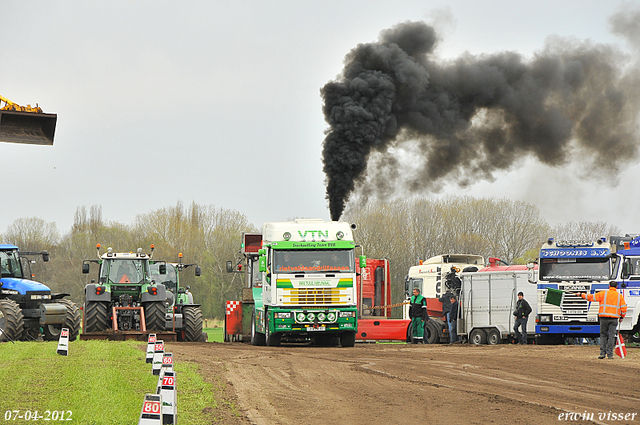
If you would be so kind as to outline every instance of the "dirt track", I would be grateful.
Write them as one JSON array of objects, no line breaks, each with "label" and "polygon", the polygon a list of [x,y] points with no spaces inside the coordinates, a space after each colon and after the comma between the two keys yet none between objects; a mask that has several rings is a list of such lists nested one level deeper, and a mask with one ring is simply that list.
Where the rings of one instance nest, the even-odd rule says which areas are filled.
[{"label": "dirt track", "polygon": [[[640,425],[640,349],[630,348],[627,359],[598,360],[599,348],[595,346],[528,346],[408,345],[356,344],[355,348],[321,347],[295,345],[279,347],[257,347],[241,343],[202,343],[194,344],[168,343],[167,350],[173,352],[177,362],[184,361],[199,363],[206,378],[213,381],[218,377],[227,382],[226,397],[241,409],[241,417],[235,416],[226,408],[212,412],[212,423],[296,424],[317,423],[352,424],[464,424],[534,424],[559,423],[559,415],[571,412],[593,414],[593,421],[569,421],[561,423],[628,423]],[[633,420],[599,420],[598,413],[637,413]]]}]

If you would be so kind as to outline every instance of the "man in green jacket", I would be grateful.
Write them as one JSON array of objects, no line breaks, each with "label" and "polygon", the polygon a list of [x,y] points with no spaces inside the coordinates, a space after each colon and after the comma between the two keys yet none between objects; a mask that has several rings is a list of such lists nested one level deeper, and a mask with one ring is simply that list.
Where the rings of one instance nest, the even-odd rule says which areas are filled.
[{"label": "man in green jacket", "polygon": [[413,291],[413,295],[410,299],[410,303],[409,316],[411,320],[413,330],[412,334],[413,344],[423,344],[428,343],[428,339],[424,337],[424,329],[425,323],[428,318],[426,298],[420,295],[420,290],[414,287]]}]

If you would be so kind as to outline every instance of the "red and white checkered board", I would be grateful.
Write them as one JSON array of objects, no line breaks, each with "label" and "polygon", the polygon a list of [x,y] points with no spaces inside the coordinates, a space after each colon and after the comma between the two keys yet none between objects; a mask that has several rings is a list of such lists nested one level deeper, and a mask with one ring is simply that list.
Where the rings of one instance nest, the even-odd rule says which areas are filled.
[{"label": "red and white checkered board", "polygon": [[240,305],[240,301],[227,301],[226,304],[226,315],[230,315],[232,311],[233,311]]}]

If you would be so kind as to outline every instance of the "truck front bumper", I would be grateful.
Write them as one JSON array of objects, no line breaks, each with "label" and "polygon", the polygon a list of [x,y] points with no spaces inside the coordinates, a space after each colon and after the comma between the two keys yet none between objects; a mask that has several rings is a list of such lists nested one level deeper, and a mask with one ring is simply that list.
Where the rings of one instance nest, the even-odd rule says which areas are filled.
[{"label": "truck front bumper", "polygon": [[275,308],[269,310],[269,320],[270,332],[276,333],[281,332],[304,335],[323,333],[330,333],[353,332],[357,331],[357,311],[354,306],[353,308],[338,309],[334,308],[306,308],[284,309]]}]

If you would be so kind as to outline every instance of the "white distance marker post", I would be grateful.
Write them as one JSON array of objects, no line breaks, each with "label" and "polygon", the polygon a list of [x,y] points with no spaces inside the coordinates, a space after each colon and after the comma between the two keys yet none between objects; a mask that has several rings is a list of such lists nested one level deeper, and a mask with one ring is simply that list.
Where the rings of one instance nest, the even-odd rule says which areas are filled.
[{"label": "white distance marker post", "polygon": [[162,365],[162,361],[164,353],[164,345],[163,340],[158,340],[154,345],[154,354],[152,364],[152,369],[153,375],[159,375]]},{"label": "white distance marker post", "polygon": [[157,393],[161,395],[162,399],[162,416],[163,424],[177,424],[177,403],[176,380],[176,373],[172,371],[168,371],[163,370],[160,376],[158,383]]},{"label": "white distance marker post", "polygon": [[164,353],[163,355],[161,367],[163,371],[173,371],[173,357],[172,353]]},{"label": "white distance marker post", "polygon": [[156,334],[149,334],[146,355],[146,363],[152,363],[153,359],[154,351],[154,347],[156,340]]},{"label": "white distance marker post", "polygon": [[62,328],[61,331],[59,339],[59,343],[57,347],[57,354],[61,355],[68,356],[69,333],[69,329],[67,328]]},{"label": "white distance marker post", "polygon": [[162,424],[161,407],[162,402],[162,398],[160,395],[147,393],[145,395],[143,404],[138,425],[151,425]]}]

